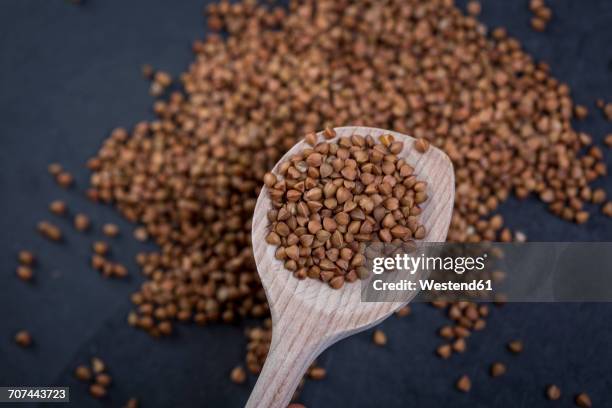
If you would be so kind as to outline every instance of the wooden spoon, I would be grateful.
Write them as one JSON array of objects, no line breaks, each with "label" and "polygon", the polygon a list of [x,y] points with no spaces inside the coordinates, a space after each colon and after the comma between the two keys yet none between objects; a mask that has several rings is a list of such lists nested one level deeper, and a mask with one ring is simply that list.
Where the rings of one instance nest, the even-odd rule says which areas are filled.
[{"label": "wooden spoon", "polygon": [[[379,323],[407,302],[361,302],[360,282],[346,284],[339,290],[332,289],[328,285],[313,279],[297,280],[275,257],[275,247],[266,243],[268,224],[267,213],[271,206],[268,189],[264,186],[258,198],[254,213],[252,229],[252,243],[257,268],[268,299],[273,325],[272,340],[265,364],[246,406],[252,408],[286,408],[301,379],[309,366],[322,351],[341,339],[371,327]],[[382,134],[392,134],[396,140],[404,142],[404,148],[398,156],[406,159],[407,163],[413,166],[419,179],[427,182],[427,192],[429,199],[424,204],[419,220],[426,228],[427,233],[424,242],[445,242],[452,214],[454,195],[454,175],[451,160],[440,150],[431,146],[423,155],[413,148],[414,138],[392,131],[366,127],[341,127],[335,129],[337,138],[350,136],[354,134],[371,135],[376,139]],[[307,147],[304,141],[300,141],[282,157],[280,163]],[[319,141],[323,140],[321,131],[318,135]],[[278,162],[272,172],[279,167]]]}]

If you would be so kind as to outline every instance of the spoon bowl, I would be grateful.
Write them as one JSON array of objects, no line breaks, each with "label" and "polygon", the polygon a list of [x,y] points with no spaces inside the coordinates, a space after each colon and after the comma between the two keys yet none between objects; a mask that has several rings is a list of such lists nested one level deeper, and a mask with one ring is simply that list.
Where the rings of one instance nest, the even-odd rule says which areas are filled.
[{"label": "spoon bowl", "polygon": [[[361,286],[358,282],[346,284],[339,290],[332,289],[329,285],[314,279],[297,280],[275,257],[275,247],[265,241],[269,224],[267,213],[272,208],[268,188],[264,186],[259,195],[254,213],[252,229],[252,244],[258,272],[268,300],[273,324],[272,339],[268,355],[255,387],[247,403],[247,407],[286,407],[306,370],[318,355],[329,346],[346,337],[376,325],[408,302],[361,302]],[[376,128],[352,126],[335,128],[336,136],[331,141],[357,134],[370,135],[376,139],[381,135],[390,134],[398,141],[404,141],[404,148],[398,155],[414,168],[414,172],[421,180],[426,182],[428,199],[422,206],[419,222],[425,226],[427,233],[423,241],[444,243],[451,219],[454,199],[454,175],[451,161],[442,151],[432,146],[423,154],[416,151],[413,146],[416,139],[396,132]],[[303,140],[292,147],[271,171],[276,174],[279,164],[308,147]],[[324,140],[321,131],[317,136],[318,142]]]}]

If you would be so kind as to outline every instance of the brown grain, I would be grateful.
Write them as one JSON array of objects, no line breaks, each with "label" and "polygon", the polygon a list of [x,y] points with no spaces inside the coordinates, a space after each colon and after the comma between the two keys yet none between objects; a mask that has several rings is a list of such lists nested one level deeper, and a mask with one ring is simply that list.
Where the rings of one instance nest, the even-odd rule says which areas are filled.
[{"label": "brown grain", "polygon": [[81,381],[89,381],[91,380],[93,376],[90,368],[84,365],[80,365],[75,368],[75,370],[74,374],[77,379]]},{"label": "brown grain", "polygon": [[56,215],[61,216],[65,215],[67,211],[67,207],[66,203],[60,200],[54,200],[56,201],[52,201],[49,205],[49,211]]},{"label": "brown grain", "polygon": [[106,242],[102,241],[97,241],[93,243],[93,251],[97,254],[103,256],[107,254],[109,250],[109,246]]},{"label": "brown grain", "polygon": [[602,109],[605,117],[608,121],[612,121],[612,102],[609,102],[604,105]]},{"label": "brown grain", "polygon": [[311,367],[308,371],[308,377],[314,380],[321,380],[325,378],[326,376],[326,371],[323,367],[313,366],[315,367]]},{"label": "brown grain", "polygon": [[578,394],[575,398],[575,402],[577,406],[584,408],[590,408],[592,407],[592,403],[590,398],[589,395],[583,392],[583,393]]},{"label": "brown grain", "polygon": [[602,213],[608,217],[612,217],[612,201],[609,201],[603,205],[602,208]]},{"label": "brown grain", "polygon": [[30,347],[31,346],[33,342],[31,334],[26,330],[20,330],[15,334],[14,339],[15,343],[24,348]]},{"label": "brown grain", "polygon": [[559,387],[553,384],[550,385],[546,387],[546,395],[548,399],[553,401],[558,400],[561,396],[561,391]]},{"label": "brown grain", "polygon": [[137,398],[131,397],[123,406],[123,408],[138,408],[139,406],[139,402]]},{"label": "brown grain", "polygon": [[419,138],[415,141],[414,145],[415,149],[420,153],[424,153],[428,150],[429,146],[429,142],[427,139],[423,138]]},{"label": "brown grain", "polygon": [[504,375],[506,372],[506,367],[503,363],[497,362],[496,362],[491,365],[490,370],[490,375],[493,377],[498,377]]},{"label": "brown grain", "polygon": [[91,360],[91,366],[95,374],[99,374],[105,371],[106,367],[104,362],[103,361],[103,360],[98,357],[93,357]]},{"label": "brown grain", "polygon": [[23,281],[31,281],[33,278],[33,272],[32,268],[28,266],[21,265],[17,267],[16,274],[19,279]]},{"label": "brown grain", "polygon": [[439,329],[439,335],[444,338],[447,339],[452,339],[455,335],[452,326],[446,325]]},{"label": "brown grain", "polygon": [[103,224],[102,231],[106,236],[111,237],[115,237],[119,235],[119,227],[115,224],[109,223]]},{"label": "brown grain", "polygon": [[374,344],[378,346],[383,346],[387,344],[387,337],[385,333],[381,330],[380,329],[376,329],[373,333],[372,339]]},{"label": "brown grain", "polygon": [[452,354],[452,350],[451,345],[447,344],[444,344],[437,347],[436,351],[437,355],[444,359],[448,359]]},{"label": "brown grain", "polygon": [[452,347],[453,351],[458,352],[456,353],[461,353],[465,352],[466,348],[466,342],[464,338],[458,338],[452,343]]},{"label": "brown grain", "polygon": [[77,231],[83,232],[89,229],[91,224],[88,216],[84,214],[80,213],[75,214],[74,222],[74,226]]},{"label": "brown grain", "polygon": [[91,384],[89,388],[90,396],[91,394],[94,398],[99,399],[104,398],[107,394],[106,388],[103,386],[99,384]]},{"label": "brown grain", "polygon": [[36,259],[34,255],[31,251],[25,250],[21,250],[18,254],[18,260],[21,265],[28,266],[33,266],[36,260]]},{"label": "brown grain", "polygon": [[509,342],[507,346],[510,351],[515,354],[520,354],[523,350],[523,345],[522,341],[518,340],[514,340],[510,342]]},{"label": "brown grain", "polygon": [[574,116],[579,120],[584,120],[588,115],[588,108],[582,105],[575,105],[574,110]]},{"label": "brown grain", "polygon": [[60,229],[55,225],[47,221],[41,221],[37,226],[39,233],[44,237],[50,240],[54,241],[58,241],[62,240],[62,233]]},{"label": "brown grain", "polygon": [[473,16],[477,16],[480,15],[481,11],[481,3],[478,1],[472,0],[467,3],[467,10],[469,14]]},{"label": "brown grain", "polygon": [[545,30],[546,26],[546,21],[543,19],[539,17],[533,17],[531,20],[531,26],[535,31],[542,32]]},{"label": "brown grain", "polygon": [[152,79],[155,71],[154,70],[153,66],[149,64],[143,64],[141,67],[141,72],[144,78],[148,79]]},{"label": "brown grain", "polygon": [[58,163],[52,163],[48,165],[47,169],[50,175],[51,174],[52,176],[56,176],[60,174],[63,170],[62,166]]},{"label": "brown grain", "polygon": [[467,393],[471,390],[471,386],[472,386],[470,378],[466,375],[463,375],[458,379],[456,383],[456,387],[459,391]]},{"label": "brown grain", "polygon": [[238,366],[231,370],[230,377],[231,381],[237,384],[243,384],[246,380],[246,373],[243,367],[242,366]]},{"label": "brown grain", "polygon": [[95,382],[100,385],[104,387],[108,387],[112,383],[112,379],[111,376],[105,373],[101,373],[95,376]]},{"label": "brown grain", "polygon": [[60,173],[56,175],[56,181],[60,186],[64,188],[68,188],[72,186],[74,182],[73,177],[71,174],[65,171],[61,171]]},{"label": "brown grain", "polygon": [[395,312],[396,316],[401,317],[399,318],[409,316],[411,313],[411,307],[408,305],[402,307]]},{"label": "brown grain", "polygon": [[149,237],[146,228],[142,227],[138,227],[134,229],[133,235],[135,239],[142,242],[146,241]]}]

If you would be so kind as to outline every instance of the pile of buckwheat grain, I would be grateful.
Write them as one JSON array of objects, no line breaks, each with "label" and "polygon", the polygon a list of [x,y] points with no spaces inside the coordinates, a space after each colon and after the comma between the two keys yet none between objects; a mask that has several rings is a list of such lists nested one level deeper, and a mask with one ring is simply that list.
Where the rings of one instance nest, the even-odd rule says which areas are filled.
[{"label": "pile of buckwheat grain", "polygon": [[[265,318],[269,312],[255,268],[250,243],[251,215],[265,175],[286,150],[307,133],[335,125],[360,125],[391,129],[417,137],[444,150],[453,162],[456,179],[456,200],[448,240],[457,242],[508,241],[527,238],[506,228],[497,207],[512,194],[521,199],[534,196],[547,203],[551,212],[571,222],[586,222],[589,215],[584,205],[605,202],[605,193],[591,188],[590,183],[607,172],[601,149],[593,145],[591,136],[573,129],[571,121],[575,111],[569,87],[552,77],[548,65],[536,62],[502,27],[490,31],[473,17],[463,13],[449,0],[388,0],[383,2],[336,0],[292,1],[288,12],[280,8],[267,9],[250,0],[232,4],[226,1],[208,7],[209,28],[227,32],[226,38],[214,33],[193,43],[195,61],[179,78],[184,90],[154,102],[155,121],[139,123],[130,131],[115,129],[88,166],[92,169],[90,199],[114,204],[128,220],[143,224],[142,235],[153,238],[160,250],[137,257],[147,280],[132,298],[137,307],[128,321],[156,336],[171,332],[173,322],[231,322],[248,316]],[[447,311],[453,323],[443,328],[444,338],[455,342],[484,327],[488,307],[463,302],[436,304]],[[258,373],[268,351],[270,324],[248,331],[247,368]],[[465,350],[464,344],[450,347],[455,351]]]},{"label": "pile of buckwheat grain", "polygon": [[[316,134],[310,133],[305,140],[311,145],[278,165],[277,175],[270,172],[264,175],[264,183],[268,187],[272,208],[267,215],[270,224],[266,242],[277,247],[275,256],[298,279],[313,278],[327,283],[336,290],[347,283],[368,277],[364,252],[366,242],[406,242],[426,237],[426,229],[417,221],[421,210],[420,205],[427,200],[426,183],[418,180],[413,168],[403,159],[398,157],[404,146],[403,142],[395,140],[391,134],[382,135],[377,142],[371,135],[354,134],[350,137],[342,137],[335,141],[316,143]],[[335,132],[329,128],[322,134],[329,139],[335,137]]]}]

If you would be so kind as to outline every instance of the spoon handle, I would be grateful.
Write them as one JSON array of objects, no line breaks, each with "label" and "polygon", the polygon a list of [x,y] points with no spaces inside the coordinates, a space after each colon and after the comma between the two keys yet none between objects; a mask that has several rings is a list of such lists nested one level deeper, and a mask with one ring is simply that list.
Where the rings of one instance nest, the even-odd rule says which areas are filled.
[{"label": "spoon handle", "polygon": [[[307,369],[324,348],[322,338],[313,332],[312,328],[314,322],[302,311],[297,310],[297,308],[288,308],[278,321],[274,322],[271,345],[263,368],[247,403],[245,408],[286,408],[290,401],[299,383]],[[297,313],[290,313],[292,309]]]}]

